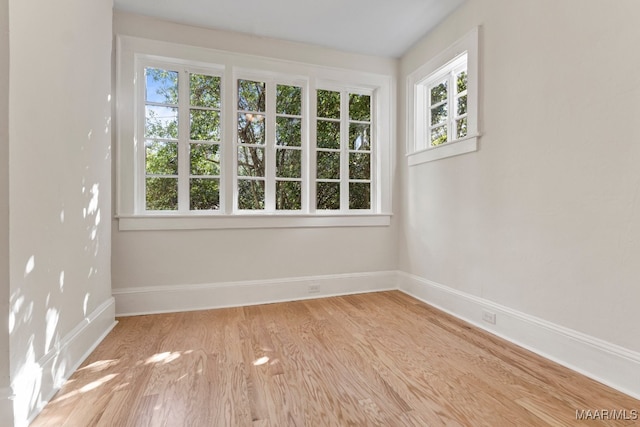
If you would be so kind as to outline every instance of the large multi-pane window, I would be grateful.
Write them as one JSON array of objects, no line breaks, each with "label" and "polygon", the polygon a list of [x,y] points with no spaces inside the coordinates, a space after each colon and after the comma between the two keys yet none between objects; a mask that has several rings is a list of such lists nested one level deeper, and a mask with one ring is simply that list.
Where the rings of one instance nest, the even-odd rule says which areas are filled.
[{"label": "large multi-pane window", "polygon": [[145,67],[144,143],[144,198],[146,211],[171,211],[216,210],[220,208],[221,150],[221,80],[219,76],[195,73],[189,71],[156,67]]},{"label": "large multi-pane window", "polygon": [[320,67],[310,64],[220,52],[195,47],[185,50],[171,44],[124,37],[118,40],[117,63],[117,86],[116,214],[121,229],[181,229],[389,225],[390,220],[392,141],[393,76],[355,70]]},{"label": "large multi-pane window", "polygon": [[[316,91],[315,141],[311,144],[306,136],[305,91],[303,83],[283,83],[273,79],[240,78],[235,80],[235,168],[223,168],[222,118],[225,107],[221,92],[222,80],[220,76],[162,67],[145,67],[144,137],[145,141],[144,170],[145,211],[219,211],[221,206],[221,189],[233,172],[233,211],[277,212],[370,210],[372,205],[372,93],[320,89]],[[308,169],[307,146],[315,153],[315,180],[302,174]],[[315,201],[305,200],[311,194],[310,185],[315,185]]]}]

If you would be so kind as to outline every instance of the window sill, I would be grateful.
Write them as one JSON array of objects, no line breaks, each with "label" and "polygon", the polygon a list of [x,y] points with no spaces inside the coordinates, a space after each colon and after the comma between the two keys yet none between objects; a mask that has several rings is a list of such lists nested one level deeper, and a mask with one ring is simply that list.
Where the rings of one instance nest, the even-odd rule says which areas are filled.
[{"label": "window sill", "polygon": [[408,154],[408,162],[409,166],[413,166],[428,162],[472,152],[477,151],[479,134],[469,137],[435,147],[429,148],[423,150]]},{"label": "window sill", "polygon": [[195,230],[218,229],[245,229],[268,228],[304,228],[327,227],[364,227],[389,226],[392,214],[366,214],[326,214],[306,215],[302,214],[230,215],[184,215],[164,214],[121,216],[117,216],[120,231],[165,230]]}]

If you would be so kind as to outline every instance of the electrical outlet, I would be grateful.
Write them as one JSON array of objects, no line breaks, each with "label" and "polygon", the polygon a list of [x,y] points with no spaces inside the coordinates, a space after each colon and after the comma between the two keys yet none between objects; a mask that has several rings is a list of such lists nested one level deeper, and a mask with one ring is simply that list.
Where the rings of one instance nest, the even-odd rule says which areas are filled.
[{"label": "electrical outlet", "polygon": [[308,293],[310,294],[319,293],[320,291],[320,286],[317,284],[310,284],[308,287]]},{"label": "electrical outlet", "polygon": [[496,314],[485,310],[483,310],[482,314],[482,318],[484,322],[491,324],[496,324]]}]

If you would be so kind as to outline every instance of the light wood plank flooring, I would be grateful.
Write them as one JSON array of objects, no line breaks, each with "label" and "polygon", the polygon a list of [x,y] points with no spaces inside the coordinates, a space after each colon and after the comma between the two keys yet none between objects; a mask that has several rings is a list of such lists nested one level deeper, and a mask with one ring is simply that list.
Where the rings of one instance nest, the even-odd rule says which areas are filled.
[{"label": "light wood plank flooring", "polygon": [[39,415],[31,426],[316,426],[507,426],[640,425],[640,421],[576,421],[576,410],[617,409],[640,410],[640,402],[464,323],[398,291],[237,308],[123,318]]}]

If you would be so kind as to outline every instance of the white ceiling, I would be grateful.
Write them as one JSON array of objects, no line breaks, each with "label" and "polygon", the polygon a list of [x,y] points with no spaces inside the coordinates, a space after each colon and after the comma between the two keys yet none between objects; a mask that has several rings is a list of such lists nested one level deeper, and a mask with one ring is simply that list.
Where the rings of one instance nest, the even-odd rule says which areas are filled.
[{"label": "white ceiling", "polygon": [[466,0],[115,0],[115,9],[151,16],[189,25],[236,31],[253,35],[307,43],[353,52],[398,58],[411,46]]}]

